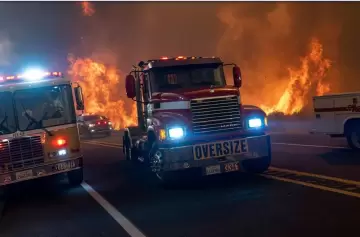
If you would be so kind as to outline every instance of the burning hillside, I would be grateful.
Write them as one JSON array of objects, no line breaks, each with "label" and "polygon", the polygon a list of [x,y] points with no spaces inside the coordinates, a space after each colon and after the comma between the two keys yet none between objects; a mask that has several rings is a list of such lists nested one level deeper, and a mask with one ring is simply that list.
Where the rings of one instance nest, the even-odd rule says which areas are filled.
[{"label": "burning hillside", "polygon": [[81,4],[84,17],[85,16],[92,16],[95,12],[95,10],[93,4],[87,1],[85,1],[81,2]]},{"label": "burning hillside", "polygon": [[71,57],[70,59],[71,66],[68,73],[72,76],[74,80],[79,82],[83,89],[85,103],[86,113],[95,113],[107,116],[113,123],[115,129],[118,129],[137,124],[137,117],[135,103],[131,104],[125,104],[124,99],[126,98],[124,88],[122,81],[124,77],[122,73],[113,66],[108,66],[100,62],[97,62],[89,58],[76,58]]},{"label": "burning hillside", "polygon": [[283,93],[278,102],[274,105],[267,105],[263,104],[259,106],[268,114],[276,112],[286,114],[284,115],[289,115],[300,112],[308,103],[307,99],[315,86],[316,95],[322,95],[330,91],[330,85],[323,81],[331,65],[330,60],[323,57],[323,47],[317,39],[312,39],[310,46],[310,51],[308,55],[301,59],[301,66],[297,69],[289,68],[289,78],[288,83]]}]

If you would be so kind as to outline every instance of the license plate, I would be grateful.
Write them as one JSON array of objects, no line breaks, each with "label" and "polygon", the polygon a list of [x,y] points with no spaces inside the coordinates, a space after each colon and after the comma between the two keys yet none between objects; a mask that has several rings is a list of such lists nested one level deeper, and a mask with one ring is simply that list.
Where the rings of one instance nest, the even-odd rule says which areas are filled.
[{"label": "license plate", "polygon": [[33,175],[33,171],[31,170],[24,170],[26,171],[16,172],[16,180],[26,179],[32,177]]},{"label": "license plate", "polygon": [[66,161],[68,162],[64,162],[56,164],[55,167],[56,171],[59,171],[71,169],[76,167],[75,161]]},{"label": "license plate", "polygon": [[193,155],[195,160],[199,160],[219,157],[243,154],[248,152],[248,144],[247,139],[237,139],[235,140],[226,141],[222,141],[211,143],[202,144],[194,145],[193,148]]},{"label": "license plate", "polygon": [[214,166],[210,166],[206,167],[206,175],[210,175],[217,174],[221,173],[221,170],[220,165],[216,165]]},{"label": "license plate", "polygon": [[225,172],[229,172],[238,171],[240,169],[239,164],[238,162],[232,162],[234,163],[229,163],[225,164],[224,168]]}]

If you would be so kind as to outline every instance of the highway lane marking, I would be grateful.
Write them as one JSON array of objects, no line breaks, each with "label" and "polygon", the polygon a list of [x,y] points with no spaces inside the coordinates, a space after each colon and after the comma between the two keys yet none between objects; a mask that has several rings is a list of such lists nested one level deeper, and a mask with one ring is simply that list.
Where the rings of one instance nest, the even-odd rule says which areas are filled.
[{"label": "highway lane marking", "polygon": [[274,167],[269,167],[268,171],[264,172],[265,173],[259,175],[267,178],[305,186],[336,193],[354,197],[360,198],[360,182],[356,181],[339,178],[322,175],[285,169]]},{"label": "highway lane marking", "polygon": [[118,149],[122,148],[122,145],[118,144],[112,144],[106,143],[108,144],[104,143],[92,142],[86,142],[82,141],[82,143],[86,144],[95,145],[101,146],[114,148],[118,148]]},{"label": "highway lane marking", "polygon": [[356,181],[345,179],[334,177],[317,174],[304,172],[293,170],[286,169],[282,168],[272,167],[272,166],[267,170],[273,171],[277,171],[291,173],[293,174],[306,176],[318,178],[329,180],[333,181],[340,182],[347,184],[351,184],[360,186],[360,182],[358,181]]},{"label": "highway lane marking", "polygon": [[323,190],[345,195],[355,197],[360,198],[360,193],[356,193],[348,191],[332,188],[320,185],[309,183],[301,181],[294,180],[285,178],[278,177],[270,175],[263,174],[259,176],[262,176],[266,178],[282,181],[296,184],[314,188],[317,189]]},{"label": "highway lane marking", "polygon": [[319,148],[323,148],[340,149],[352,149],[348,147],[334,146],[319,145],[303,144],[288,143],[284,143],[274,142],[271,144],[276,145],[280,145],[295,146],[310,147]]},{"label": "highway lane marking", "polygon": [[145,235],[133,224],[121,213],[103,197],[88,184],[84,181],[81,185],[89,194],[94,200],[98,202],[119,225],[132,237],[145,237]]},{"label": "highway lane marking", "polygon": [[[323,148],[340,149],[352,149],[348,147],[332,146],[318,145],[304,144],[286,143],[280,143],[276,142],[271,144],[275,145],[279,145],[296,146],[308,147]],[[115,146],[119,148],[122,148],[122,144],[113,143],[109,142],[95,141],[83,141],[83,143],[100,145],[109,146]]]}]

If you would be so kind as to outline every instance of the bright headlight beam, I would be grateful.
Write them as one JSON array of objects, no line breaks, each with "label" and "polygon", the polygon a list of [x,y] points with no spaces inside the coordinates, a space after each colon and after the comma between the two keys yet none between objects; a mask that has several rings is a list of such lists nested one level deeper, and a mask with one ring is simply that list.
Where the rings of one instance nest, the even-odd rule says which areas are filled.
[{"label": "bright headlight beam", "polygon": [[169,134],[169,137],[173,139],[174,137],[175,139],[182,138],[184,136],[184,132],[183,128],[179,127],[174,127],[176,128],[171,128],[168,130]]},{"label": "bright headlight beam", "polygon": [[261,127],[262,125],[262,120],[259,118],[252,118],[254,119],[249,119],[248,124],[249,124],[249,128],[254,128]]}]

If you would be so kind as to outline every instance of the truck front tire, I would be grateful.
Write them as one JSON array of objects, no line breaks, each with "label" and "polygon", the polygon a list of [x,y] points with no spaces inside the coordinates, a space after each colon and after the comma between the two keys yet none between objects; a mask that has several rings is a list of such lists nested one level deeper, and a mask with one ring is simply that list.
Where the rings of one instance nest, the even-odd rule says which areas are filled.
[{"label": "truck front tire", "polygon": [[242,164],[246,172],[253,173],[262,173],[266,171],[270,167],[271,163],[271,156],[265,156],[267,157],[263,157],[254,159],[245,160]]},{"label": "truck front tire", "polygon": [[81,168],[76,170],[70,171],[67,173],[69,184],[72,186],[79,186],[83,181],[83,169]]}]

